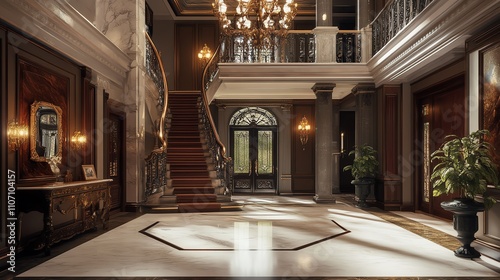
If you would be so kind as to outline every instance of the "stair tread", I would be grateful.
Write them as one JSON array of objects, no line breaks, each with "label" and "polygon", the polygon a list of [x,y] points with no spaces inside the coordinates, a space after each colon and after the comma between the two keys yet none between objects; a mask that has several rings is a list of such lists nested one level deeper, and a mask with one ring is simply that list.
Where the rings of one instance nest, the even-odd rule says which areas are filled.
[{"label": "stair tread", "polygon": [[178,206],[178,212],[220,211],[221,204],[217,202],[217,196],[215,193],[215,189],[212,185],[213,180],[209,175],[209,164],[207,163],[208,153],[207,147],[202,143],[202,134],[200,134],[200,104],[201,92],[178,92],[174,93],[169,93],[169,118],[170,118],[168,135],[167,161],[170,167],[169,177]]}]

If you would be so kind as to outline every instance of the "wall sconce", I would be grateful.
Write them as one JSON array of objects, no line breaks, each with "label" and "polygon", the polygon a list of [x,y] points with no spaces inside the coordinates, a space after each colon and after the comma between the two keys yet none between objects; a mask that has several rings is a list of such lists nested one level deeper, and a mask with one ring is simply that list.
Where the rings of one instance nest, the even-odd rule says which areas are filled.
[{"label": "wall sconce", "polygon": [[[298,129],[301,142],[304,147],[307,143],[308,141],[308,135],[311,128],[306,117],[304,115],[303,117],[299,125],[298,124]],[[303,146],[303,150],[305,150],[305,146],[304,148]]]},{"label": "wall sconce", "polygon": [[211,57],[212,55],[210,48],[209,48],[205,43],[203,47],[198,54],[198,58],[199,58],[201,62],[203,67],[205,67],[205,66]]},{"label": "wall sconce", "polygon": [[27,125],[23,125],[19,124],[16,120],[12,121],[8,124],[7,132],[8,142],[8,143],[10,150],[14,151],[18,150],[23,143],[27,140],[29,134]]},{"label": "wall sconce", "polygon": [[84,134],[79,131],[75,131],[72,136],[71,139],[71,143],[74,149],[80,150],[81,149],[84,147],[87,141],[85,134]]}]

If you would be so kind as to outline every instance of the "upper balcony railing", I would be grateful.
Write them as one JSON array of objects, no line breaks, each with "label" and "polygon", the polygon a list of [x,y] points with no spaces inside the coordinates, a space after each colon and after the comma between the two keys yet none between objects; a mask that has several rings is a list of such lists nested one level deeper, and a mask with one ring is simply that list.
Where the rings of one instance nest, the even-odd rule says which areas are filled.
[{"label": "upper balcony railing", "polygon": [[423,10],[434,0],[394,0],[386,4],[385,8],[381,11],[372,23],[373,40],[372,47],[373,47],[372,54],[374,55],[386,45],[401,30]]},{"label": "upper balcony railing", "polygon": [[[224,37],[221,43],[221,58],[220,62],[231,63],[314,63],[316,59],[316,41],[312,30],[291,30],[284,36],[277,36],[272,35],[271,40],[273,43],[267,46],[254,46],[250,40],[241,35],[237,36],[228,36]],[[349,62],[362,62],[362,39],[361,32],[356,30],[349,30],[347,31],[339,31],[336,35],[336,60],[338,63]]]}]

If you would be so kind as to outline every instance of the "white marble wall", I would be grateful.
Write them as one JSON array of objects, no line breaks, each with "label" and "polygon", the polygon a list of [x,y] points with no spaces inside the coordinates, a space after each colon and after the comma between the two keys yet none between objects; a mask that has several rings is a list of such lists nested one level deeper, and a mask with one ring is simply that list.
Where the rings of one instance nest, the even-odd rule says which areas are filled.
[{"label": "white marble wall", "polygon": [[[144,9],[144,1],[130,0],[96,0],[96,15],[94,24],[99,31],[100,31],[117,46],[125,52],[135,52],[137,48],[137,33],[142,30],[137,30],[137,23],[141,15],[144,19],[143,13]],[[142,9],[138,7],[142,5]]]},{"label": "white marble wall", "polygon": [[125,194],[127,203],[133,204],[142,200],[145,182],[144,171],[145,145],[146,111],[146,89],[144,64],[145,42],[144,32],[145,20],[145,1],[135,0],[95,0],[95,18],[93,23],[97,29],[128,56],[131,61],[126,82],[117,88],[113,88],[113,83],[109,84],[105,77],[101,77],[102,84],[100,86],[109,88],[110,102],[116,104],[123,104],[117,109],[126,114],[126,138],[125,142],[126,158],[126,174],[125,178],[126,184]]}]

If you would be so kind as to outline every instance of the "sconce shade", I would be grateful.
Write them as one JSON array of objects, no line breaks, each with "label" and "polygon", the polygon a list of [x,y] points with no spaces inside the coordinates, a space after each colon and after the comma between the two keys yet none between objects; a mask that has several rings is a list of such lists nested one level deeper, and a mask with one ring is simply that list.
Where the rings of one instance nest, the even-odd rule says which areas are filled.
[{"label": "sconce shade", "polygon": [[308,135],[311,128],[306,117],[304,115],[300,123],[299,122],[298,128],[300,139],[302,145],[306,145],[308,141]]},{"label": "sconce shade", "polygon": [[74,148],[79,150],[83,148],[87,141],[85,134],[84,134],[79,131],[75,131],[72,136],[71,139],[71,143]]},{"label": "sconce shade", "polygon": [[28,130],[28,126],[19,124],[18,122],[14,120],[15,121],[11,121],[8,125],[7,131],[8,143],[10,150],[14,151],[18,150],[21,145],[27,140],[29,134]]}]

